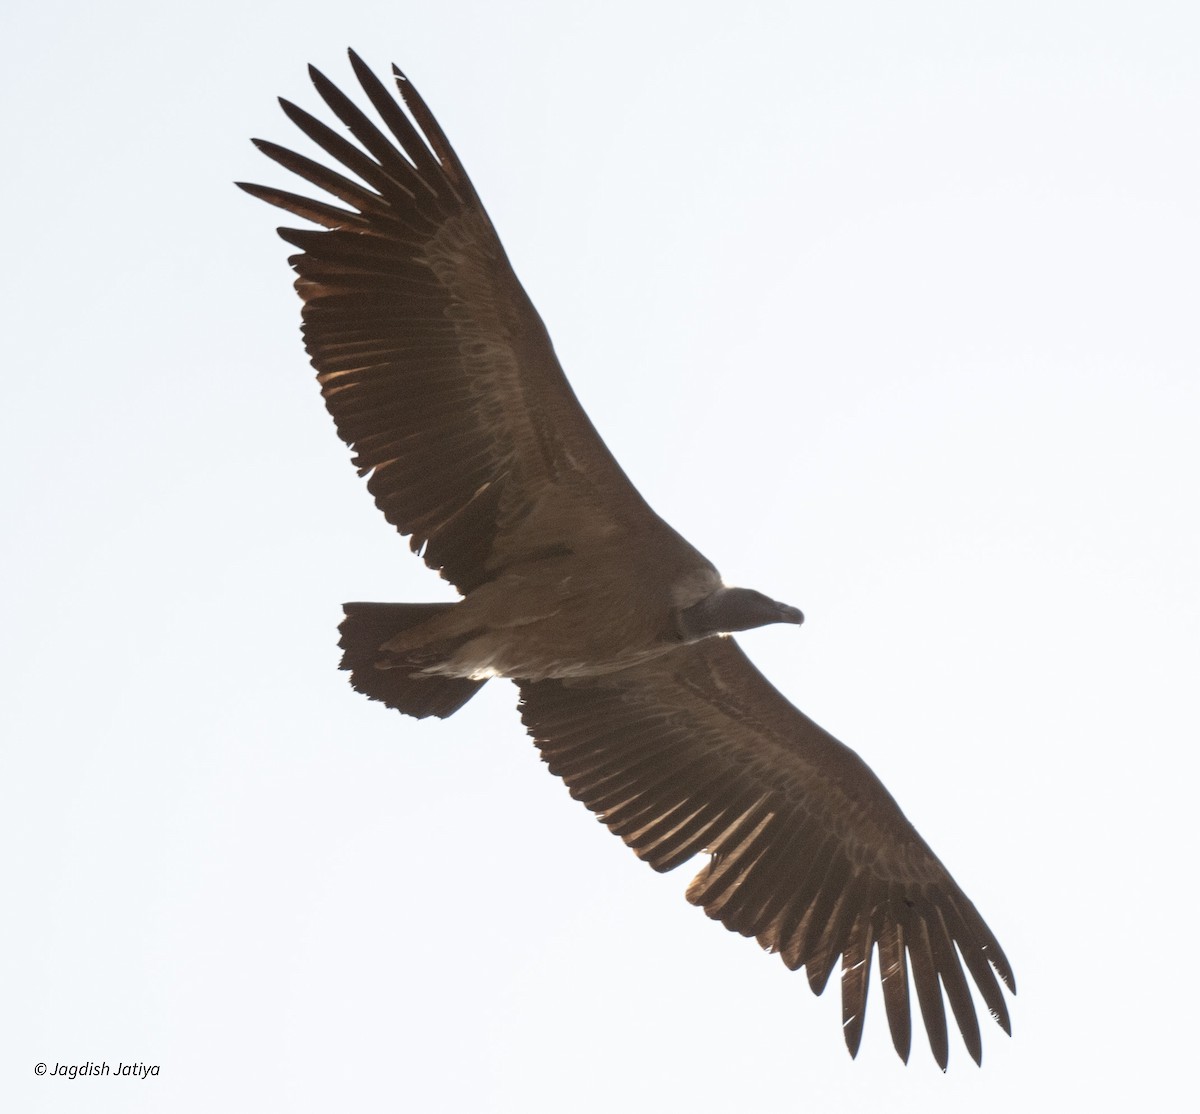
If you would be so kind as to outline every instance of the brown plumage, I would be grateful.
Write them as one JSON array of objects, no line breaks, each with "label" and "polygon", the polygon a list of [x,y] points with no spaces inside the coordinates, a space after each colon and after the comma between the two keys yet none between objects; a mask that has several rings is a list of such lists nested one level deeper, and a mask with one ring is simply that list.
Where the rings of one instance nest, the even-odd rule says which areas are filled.
[{"label": "brown plumage", "polygon": [[911,980],[936,1062],[946,1067],[948,1048],[945,997],[972,1058],[981,1060],[981,1040],[964,964],[993,1018],[1010,1031],[1001,981],[1014,990],[1010,965],[977,911],[862,760],[788,703],[756,670],[727,633],[775,622],[801,623],[801,612],[754,592],[724,587],[714,567],[647,506],[597,435],[561,371],[544,326],[512,271],[490,220],[455,154],[423,101],[398,69],[395,80],[409,115],[352,51],[354,73],[390,136],[316,70],[310,70],[318,92],[359,145],[284,101],[289,118],[358,180],[272,144],[256,141],[265,154],[335,198],[338,205],[256,185],[241,188],[324,229],[279,231],[300,253],[291,257],[303,303],[304,336],[327,406],[383,514],[465,598],[453,604],[346,604],[343,665],[357,690],[413,716],[450,716],[491,676],[511,677],[520,687],[522,717],[545,761],[583,803],[657,871],[670,870],[703,851],[711,857],[686,892],[708,915],[776,952],[820,994],[840,956],[845,1040],[852,1054],[859,1048],[872,955],[878,952],[885,1009],[896,1050],[908,1059]]}]

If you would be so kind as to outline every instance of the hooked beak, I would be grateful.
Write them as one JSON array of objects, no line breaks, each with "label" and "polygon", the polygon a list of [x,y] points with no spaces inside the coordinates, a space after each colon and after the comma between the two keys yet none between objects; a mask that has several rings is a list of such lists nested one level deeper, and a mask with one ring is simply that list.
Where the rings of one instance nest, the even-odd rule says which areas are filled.
[{"label": "hooked beak", "polygon": [[776,601],[780,617],[779,621],[799,625],[803,624],[805,618],[803,612],[799,609]]}]

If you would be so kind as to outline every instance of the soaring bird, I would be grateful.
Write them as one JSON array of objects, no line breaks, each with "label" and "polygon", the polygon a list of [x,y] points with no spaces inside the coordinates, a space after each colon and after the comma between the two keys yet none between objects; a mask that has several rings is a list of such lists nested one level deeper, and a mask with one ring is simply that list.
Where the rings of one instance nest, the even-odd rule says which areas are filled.
[{"label": "soaring bird", "polygon": [[669,871],[704,851],[709,857],[686,891],[690,903],[799,968],[819,995],[840,956],[844,1038],[852,1057],[859,1049],[873,955],[877,952],[885,1010],[896,1051],[907,1062],[911,1043],[910,986],[914,986],[932,1052],[943,1070],[948,1062],[947,1001],[972,1059],[981,1062],[981,1036],[964,966],[993,1018],[1011,1032],[1002,983],[1016,992],[1010,964],[979,913],[864,761],[790,704],[754,667],[729,633],[773,623],[800,624],[803,613],[758,592],[726,586],[712,564],[650,509],[599,437],[562,372],[543,323],[520,284],[462,164],[413,84],[393,66],[399,101],[353,51],[349,62],[379,123],[311,66],[315,90],[357,143],[286,100],[280,103],[292,122],[341,166],[337,170],[267,141],[254,141],[261,151],[335,200],[316,200],[274,188],[238,183],[249,193],[315,225],[317,229],[282,228],[303,306],[303,335],[326,405],[383,515],[463,597],[453,603],[347,603],[341,628],[342,666],[357,691],[415,718],[452,715],[491,677],[510,677],[520,689],[520,716],[550,769],[613,832],[657,871]]}]

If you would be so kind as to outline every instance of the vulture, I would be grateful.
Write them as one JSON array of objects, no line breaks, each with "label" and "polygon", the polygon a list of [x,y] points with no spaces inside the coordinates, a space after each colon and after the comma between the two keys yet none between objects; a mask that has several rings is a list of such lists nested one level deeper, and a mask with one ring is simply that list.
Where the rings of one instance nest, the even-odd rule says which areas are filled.
[{"label": "vulture", "polygon": [[725,585],[713,564],[653,512],[623,472],[575,398],[538,314],[521,286],[464,167],[414,85],[393,66],[399,100],[353,51],[349,60],[375,119],[313,67],[310,78],[341,129],[281,100],[289,120],[329,156],[329,165],[260,139],[257,148],[332,200],[242,182],[241,189],[317,227],[282,228],[303,306],[303,336],[328,409],[383,515],[462,596],[450,603],[347,603],[340,629],[343,667],[356,691],[412,717],[449,717],[494,676],[518,685],[520,715],[549,770],[644,862],[666,872],[703,852],[708,856],[685,895],[710,916],[778,955],[820,995],[840,958],[843,1033],[852,1057],[859,1049],[873,957],[877,955],[884,1008],[895,1050],[908,1061],[913,989],[935,1061],[944,1069],[948,1061],[947,1001],[970,1057],[981,1063],[981,1035],[966,972],[994,1020],[1011,1033],[1002,983],[1015,993],[1011,965],[979,913],[864,761],[789,703],[756,669],[730,634],[774,623],[801,624],[802,612],[758,592]]}]

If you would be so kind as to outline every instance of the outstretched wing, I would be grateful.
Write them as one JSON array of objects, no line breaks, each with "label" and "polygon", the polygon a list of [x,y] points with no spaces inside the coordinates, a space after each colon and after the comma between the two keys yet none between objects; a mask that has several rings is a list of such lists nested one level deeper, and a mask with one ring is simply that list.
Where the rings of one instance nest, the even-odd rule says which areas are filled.
[{"label": "outstretched wing", "polygon": [[1007,1033],[1011,1030],[998,976],[1015,993],[1015,984],[1004,953],[977,911],[862,759],[786,702],[728,637],[689,645],[644,665],[600,677],[521,684],[523,719],[549,767],[589,809],[657,871],[671,870],[702,850],[712,858],[687,888],[687,898],[717,920],[780,955],[791,970],[804,966],[814,993],[821,994],[837,959],[841,956],[844,1034],[852,1056],[859,1048],[873,951],[878,950],[885,1006],[896,1051],[907,1061],[911,1043],[910,982],[914,985],[933,1055],[944,1069],[949,1055],[943,991],[972,1058],[982,1060],[980,1033],[963,966],[969,971],[987,1008]]},{"label": "outstretched wing", "polygon": [[630,514],[652,516],[594,430],[563,374],[543,324],[515,276],[498,237],[458,158],[413,85],[394,67],[397,85],[408,113],[352,51],[354,72],[390,137],[316,69],[309,68],[318,93],[360,146],[287,101],[280,101],[289,118],[354,178],[269,142],[254,141],[265,154],[347,206],[240,182],[245,191],[318,225],[325,231],[282,228],[279,235],[301,250],[290,258],[302,299],[305,343],[319,378],[325,402],[381,510],[430,564],[465,593],[486,579],[485,564],[497,565],[497,544],[516,549],[552,545],[564,538],[520,539],[520,522],[550,489],[570,489],[559,501],[576,508],[585,503],[593,524]]}]

